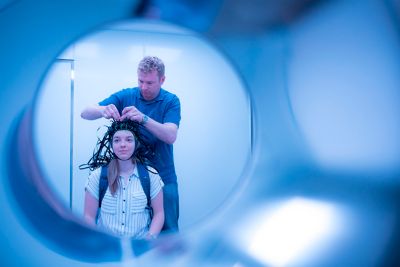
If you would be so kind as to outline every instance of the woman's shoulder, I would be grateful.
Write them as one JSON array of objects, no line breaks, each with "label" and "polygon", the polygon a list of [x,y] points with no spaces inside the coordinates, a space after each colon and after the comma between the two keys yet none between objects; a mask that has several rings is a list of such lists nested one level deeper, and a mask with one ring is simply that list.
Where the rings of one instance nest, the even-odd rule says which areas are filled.
[{"label": "woman's shoulder", "polygon": [[90,170],[89,177],[91,177],[93,180],[93,178],[97,178],[97,180],[100,176],[102,167],[99,167],[95,169],[91,171]]},{"label": "woman's shoulder", "polygon": [[149,165],[147,165],[146,168],[149,172],[154,174],[158,174],[157,170],[151,166]]},{"label": "woman's shoulder", "polygon": [[161,180],[161,178],[159,174],[156,169],[150,166],[147,166],[147,171],[148,169],[150,179],[154,179],[159,180],[157,179]]}]

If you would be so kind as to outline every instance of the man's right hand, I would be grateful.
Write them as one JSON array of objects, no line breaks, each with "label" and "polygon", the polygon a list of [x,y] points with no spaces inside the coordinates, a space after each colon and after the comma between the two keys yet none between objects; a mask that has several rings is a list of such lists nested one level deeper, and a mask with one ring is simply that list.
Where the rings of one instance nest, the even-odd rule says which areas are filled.
[{"label": "man's right hand", "polygon": [[107,119],[113,119],[117,121],[119,121],[121,116],[120,115],[118,111],[118,110],[114,104],[110,104],[106,106],[103,106],[102,109],[102,116]]}]

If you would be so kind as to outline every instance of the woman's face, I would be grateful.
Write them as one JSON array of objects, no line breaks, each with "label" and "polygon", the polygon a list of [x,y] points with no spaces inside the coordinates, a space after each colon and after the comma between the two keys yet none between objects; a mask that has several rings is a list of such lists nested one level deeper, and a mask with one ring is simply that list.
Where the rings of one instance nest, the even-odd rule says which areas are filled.
[{"label": "woman's face", "polygon": [[135,149],[135,140],[133,135],[131,131],[125,130],[118,130],[114,135],[112,140],[112,144],[113,150],[117,157],[122,160],[125,160],[130,159]]}]

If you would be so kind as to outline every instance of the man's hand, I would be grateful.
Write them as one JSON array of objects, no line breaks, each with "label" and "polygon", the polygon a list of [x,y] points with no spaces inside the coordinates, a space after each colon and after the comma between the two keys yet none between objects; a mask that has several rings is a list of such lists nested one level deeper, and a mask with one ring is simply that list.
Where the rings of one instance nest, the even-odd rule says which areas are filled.
[{"label": "man's hand", "polygon": [[114,104],[109,104],[111,105],[104,106],[102,113],[102,116],[107,119],[111,119],[112,118],[117,121],[122,120],[117,108],[116,108]]},{"label": "man's hand", "polygon": [[141,123],[143,120],[144,114],[138,110],[135,106],[128,106],[130,107],[125,107],[122,112],[121,121],[125,119],[127,119]]}]

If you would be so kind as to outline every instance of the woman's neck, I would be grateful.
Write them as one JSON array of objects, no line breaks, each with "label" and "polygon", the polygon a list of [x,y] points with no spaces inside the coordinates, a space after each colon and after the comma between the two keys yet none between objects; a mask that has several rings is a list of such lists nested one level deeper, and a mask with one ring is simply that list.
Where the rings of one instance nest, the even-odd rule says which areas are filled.
[{"label": "woman's neck", "polygon": [[135,167],[135,164],[130,160],[123,161],[118,159],[119,169],[120,174],[131,174],[133,171]]}]

